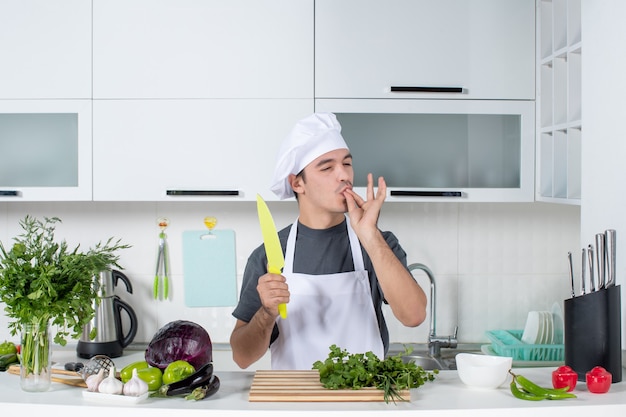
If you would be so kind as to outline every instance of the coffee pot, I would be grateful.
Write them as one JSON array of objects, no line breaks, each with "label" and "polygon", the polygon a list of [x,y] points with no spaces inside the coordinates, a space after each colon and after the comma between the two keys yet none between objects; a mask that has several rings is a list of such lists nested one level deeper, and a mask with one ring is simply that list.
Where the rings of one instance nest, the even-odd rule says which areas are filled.
[{"label": "coffee pot", "polygon": [[[105,355],[112,358],[121,356],[124,348],[132,342],[137,332],[137,318],[133,309],[113,292],[120,279],[124,283],[128,292],[132,294],[132,286],[128,278],[120,271],[108,269],[100,272],[94,279],[98,279],[99,287],[99,303],[95,299],[93,305],[95,314],[92,320],[84,326],[77,347],[77,353],[79,357],[88,359],[96,355]],[[122,309],[130,320],[130,328],[125,333],[122,327]]]}]

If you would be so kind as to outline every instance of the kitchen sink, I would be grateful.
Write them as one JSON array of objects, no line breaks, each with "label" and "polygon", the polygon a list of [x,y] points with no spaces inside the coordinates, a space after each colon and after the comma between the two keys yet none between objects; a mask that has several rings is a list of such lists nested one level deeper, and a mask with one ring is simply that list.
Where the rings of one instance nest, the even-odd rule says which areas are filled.
[{"label": "kitchen sink", "polygon": [[402,358],[405,363],[412,361],[417,365],[428,371],[436,369],[441,370],[456,370],[456,354],[464,352],[469,353],[482,354],[480,346],[471,344],[465,345],[461,345],[457,348],[451,349],[442,349],[440,355],[436,356],[430,355],[427,345],[413,344],[408,344],[402,345],[392,344],[390,348],[387,356],[394,356],[406,352],[405,347],[413,349],[408,355],[402,355]]}]

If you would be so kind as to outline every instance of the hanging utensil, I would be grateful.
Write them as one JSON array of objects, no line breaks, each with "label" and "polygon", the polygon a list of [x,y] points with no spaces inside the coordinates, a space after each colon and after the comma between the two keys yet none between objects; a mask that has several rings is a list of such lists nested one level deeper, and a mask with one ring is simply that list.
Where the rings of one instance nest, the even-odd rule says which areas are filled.
[{"label": "hanging utensil", "polygon": [[154,299],[158,299],[161,285],[161,278],[162,280],[162,285],[163,291],[162,295],[164,300],[168,299],[169,293],[169,254],[167,242],[167,235],[165,234],[165,230],[169,225],[169,220],[164,217],[157,219],[157,224],[160,229],[158,250],[155,276],[153,286],[153,293]]},{"label": "hanging utensil", "polygon": [[606,287],[615,286],[616,272],[616,231],[612,229],[609,229],[605,231],[606,246],[607,262],[607,278]]},{"label": "hanging utensil", "polygon": [[596,245],[596,252],[595,256],[597,269],[597,280],[598,284],[597,286],[597,290],[603,289],[605,286],[605,261],[606,257],[605,242],[605,234],[601,233],[597,233],[595,237]]}]

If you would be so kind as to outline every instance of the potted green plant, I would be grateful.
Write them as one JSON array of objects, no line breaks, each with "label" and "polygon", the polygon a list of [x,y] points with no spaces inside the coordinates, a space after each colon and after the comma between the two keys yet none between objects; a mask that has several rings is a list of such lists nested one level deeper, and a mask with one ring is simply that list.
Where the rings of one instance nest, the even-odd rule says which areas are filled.
[{"label": "potted green plant", "polygon": [[116,251],[130,247],[110,238],[104,244],[100,243],[84,252],[78,250],[80,245],[71,250],[65,240],[57,243],[54,239],[55,224],[62,221],[56,217],[45,217],[43,221],[28,215],[19,222],[24,232],[15,238],[11,249],[7,250],[0,240],[0,301],[5,303],[5,311],[10,320],[9,329],[12,335],[22,334],[20,356],[22,388],[29,391],[47,390],[50,383],[50,343],[49,326],[57,326],[54,342],[63,346],[67,343],[67,337],[79,338],[83,327],[95,316],[94,301],[99,302],[97,273],[113,266],[120,268]]}]

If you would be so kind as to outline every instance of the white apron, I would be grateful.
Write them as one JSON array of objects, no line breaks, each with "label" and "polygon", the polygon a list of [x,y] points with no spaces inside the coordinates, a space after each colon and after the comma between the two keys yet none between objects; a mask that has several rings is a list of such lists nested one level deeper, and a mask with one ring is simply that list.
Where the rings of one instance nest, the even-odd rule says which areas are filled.
[{"label": "white apron", "polygon": [[357,236],[347,220],[347,226],[355,271],[324,275],[313,275],[293,273],[293,264],[298,220],[292,224],[287,243],[283,273],[289,286],[290,301],[287,305],[288,317],[284,319],[278,317],[276,322],[279,330],[279,337],[270,345],[272,369],[311,369],[314,362],[318,360],[324,361],[330,352],[329,347],[334,344],[352,354],[371,351],[382,359],[384,354],[384,349],[371,295],[368,273],[364,268],[363,256]]}]

